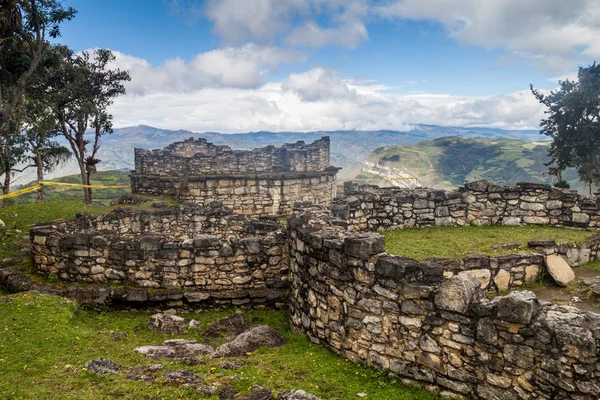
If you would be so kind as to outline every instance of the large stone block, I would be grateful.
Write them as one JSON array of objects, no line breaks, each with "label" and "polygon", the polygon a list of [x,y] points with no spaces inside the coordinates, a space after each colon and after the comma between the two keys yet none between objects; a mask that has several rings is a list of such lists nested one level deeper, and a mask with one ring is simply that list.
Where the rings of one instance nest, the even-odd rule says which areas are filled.
[{"label": "large stone block", "polygon": [[470,304],[481,296],[480,292],[481,282],[473,275],[469,274],[453,276],[443,283],[435,297],[434,302],[439,309],[465,314],[469,310]]}]

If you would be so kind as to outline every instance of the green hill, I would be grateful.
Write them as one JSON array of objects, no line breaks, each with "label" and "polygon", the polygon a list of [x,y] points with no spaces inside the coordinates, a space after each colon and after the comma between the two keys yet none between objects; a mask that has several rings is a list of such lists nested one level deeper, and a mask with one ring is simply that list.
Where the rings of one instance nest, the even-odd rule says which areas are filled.
[{"label": "green hill", "polygon": [[[548,167],[544,164],[549,161],[547,154],[549,142],[533,142],[511,139],[481,138],[468,139],[452,136],[421,142],[412,146],[403,145],[377,149],[366,159],[381,166],[401,169],[417,179],[424,186],[445,189],[455,189],[466,182],[485,179],[506,185],[513,185],[522,181],[538,183],[555,183],[557,179],[547,174]],[[584,189],[584,185],[579,180],[575,171],[569,170],[563,176],[575,189]],[[371,174],[359,173],[355,174],[354,178],[372,179],[372,183],[378,179]]]},{"label": "green hill", "polygon": [[[100,171],[92,175],[91,180],[91,185],[116,186],[130,186],[130,180],[127,172],[117,171]],[[82,188],[55,187],[45,187],[45,192],[44,199],[47,201],[72,200],[78,200],[83,198]],[[98,203],[103,205],[107,205],[112,201],[131,193],[131,189],[114,189],[93,189],[93,193],[94,203]],[[13,198],[13,204],[27,204],[37,201],[37,192],[36,191]],[[53,182],[80,184],[82,178],[78,175],[71,175],[49,180]],[[25,186],[35,185],[35,182]]]}]

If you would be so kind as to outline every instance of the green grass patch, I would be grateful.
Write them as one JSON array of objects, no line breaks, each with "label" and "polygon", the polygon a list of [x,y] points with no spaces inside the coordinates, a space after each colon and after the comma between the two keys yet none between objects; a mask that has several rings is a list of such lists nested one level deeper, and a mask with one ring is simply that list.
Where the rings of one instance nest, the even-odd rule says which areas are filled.
[{"label": "green grass patch", "polygon": [[[84,310],[60,297],[25,294],[0,297],[0,398],[42,399],[155,398],[167,399],[202,398],[193,389],[170,385],[160,378],[164,372],[186,368],[195,371],[205,384],[230,383],[241,393],[248,393],[255,383],[278,392],[290,389],[303,389],[324,399],[355,399],[357,393],[366,392],[369,399],[390,400],[421,400],[438,398],[422,390],[403,386],[398,379],[365,366],[354,365],[321,346],[313,344],[303,336],[292,332],[286,311],[245,310],[252,324],[268,324],[281,332],[289,343],[277,349],[260,349],[247,357],[231,359],[245,363],[241,369],[234,371],[219,369],[219,359],[208,359],[195,366],[187,366],[177,362],[157,360],[165,366],[159,373],[159,379],[153,383],[125,380],[128,368],[151,365],[158,362],[133,352],[134,348],[143,345],[162,343],[165,339],[178,337],[164,335],[148,330],[146,324],[150,314],[103,310]],[[86,362],[97,357],[109,358],[123,368],[119,374],[108,376],[96,376],[82,369]],[[185,315],[201,321],[203,330],[210,322],[234,312],[227,310]],[[182,337],[201,339],[201,331],[187,333]],[[128,335],[116,340],[110,336],[110,332],[124,332]]]},{"label": "green grass patch", "polygon": [[600,271],[600,261],[593,261],[575,268],[578,270]]},{"label": "green grass patch", "polygon": [[[386,237],[386,249],[387,253],[413,258],[422,261],[432,257],[451,258],[462,258],[469,254],[503,255],[514,253],[533,252],[534,250],[527,247],[527,242],[531,240],[554,240],[558,242],[579,243],[592,235],[589,231],[540,226],[466,226],[464,227],[449,227],[409,228],[400,230],[381,232]],[[518,249],[494,249],[493,246],[504,244],[518,242],[522,244]]]}]

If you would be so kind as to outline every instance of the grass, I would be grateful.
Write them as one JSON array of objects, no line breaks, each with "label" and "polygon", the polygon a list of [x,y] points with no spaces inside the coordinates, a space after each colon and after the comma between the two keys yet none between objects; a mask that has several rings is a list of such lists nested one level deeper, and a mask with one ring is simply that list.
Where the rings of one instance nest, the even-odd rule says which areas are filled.
[{"label": "grass", "polygon": [[[129,186],[130,184],[128,173],[120,171],[99,171],[91,176],[91,185],[117,186]],[[82,188],[72,188],[51,186],[44,189],[45,195],[45,200],[50,201],[82,199]],[[111,189],[93,189],[93,194],[94,202],[101,205],[109,205],[111,201],[115,200],[124,195],[131,194],[130,188],[124,189]],[[20,196],[12,201],[12,204],[24,204],[35,203],[37,200],[37,192],[35,192]],[[80,175],[71,175],[50,180],[50,181],[55,182],[77,184],[81,184],[81,179]]]},{"label": "grass", "polygon": [[[0,397],[10,399],[53,399],[146,398],[175,399],[200,397],[193,389],[170,385],[160,378],[153,383],[125,380],[127,368],[145,366],[158,362],[133,352],[134,347],[160,343],[170,337],[147,330],[146,324],[150,313],[101,310],[84,310],[60,297],[23,294],[0,297]],[[366,392],[369,399],[390,400],[421,400],[438,398],[420,389],[405,387],[394,378],[365,366],[355,365],[290,330],[286,311],[246,310],[252,324],[267,324],[279,330],[288,340],[288,344],[276,349],[261,349],[244,358],[232,359],[245,363],[241,369],[234,371],[219,369],[219,359],[208,359],[196,366],[189,366],[165,360],[159,360],[164,366],[159,375],[167,371],[186,368],[195,371],[205,385],[228,381],[239,392],[247,394],[255,383],[278,392],[290,389],[303,389],[323,399],[356,399],[357,393]],[[97,357],[106,357],[124,368],[118,375],[96,376],[82,369],[86,362]],[[195,318],[202,323],[202,330],[211,322],[234,311],[230,310],[205,312],[186,316]],[[126,332],[127,336],[115,340],[108,335],[112,332]],[[199,331],[182,336],[201,339]]]},{"label": "grass", "polygon": [[[593,234],[587,231],[540,226],[467,226],[461,227],[409,228],[400,230],[381,232],[386,237],[386,249],[388,253],[412,258],[422,261],[432,257],[449,258],[462,258],[469,254],[503,255],[520,252],[530,252],[535,251],[527,247],[527,241],[540,239],[549,240],[554,240],[558,242],[579,243]],[[518,242],[523,245],[516,249],[493,249],[492,246],[504,244]]]},{"label": "grass", "polygon": [[600,273],[600,261],[593,261],[586,264],[585,264],[575,268],[581,270],[599,271]]}]

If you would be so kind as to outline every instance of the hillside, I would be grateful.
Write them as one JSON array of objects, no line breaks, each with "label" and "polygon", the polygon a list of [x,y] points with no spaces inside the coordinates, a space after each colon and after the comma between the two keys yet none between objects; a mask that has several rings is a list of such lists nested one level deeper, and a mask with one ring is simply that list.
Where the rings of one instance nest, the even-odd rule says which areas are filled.
[{"label": "hillside", "polygon": [[[541,183],[554,183],[557,179],[547,175],[547,142],[533,142],[511,139],[483,138],[469,139],[453,136],[421,142],[413,146],[403,145],[376,149],[367,159],[374,167],[355,173],[354,178],[370,179],[368,183],[385,184],[389,186],[390,181],[381,181],[381,175],[408,176],[417,178],[420,185],[446,189],[455,189],[466,182],[482,179],[486,179],[510,186],[522,181]],[[579,180],[575,171],[569,170],[564,176],[569,182],[572,188],[583,189],[584,185]]]},{"label": "hillside", "polygon": [[[201,133],[182,130],[177,131],[160,129],[148,126],[139,126],[116,129],[113,134],[104,136],[98,157],[103,161],[97,166],[101,170],[132,170],[134,166],[133,148],[155,149],[164,147],[173,142],[195,137],[203,137],[212,143],[229,146],[234,149],[251,149],[271,144],[279,146],[285,143],[292,143],[300,140],[311,142],[327,135],[331,137],[331,160],[333,165],[341,167],[340,178],[351,176],[355,170],[360,169],[362,163],[376,148],[400,145],[414,145],[422,141],[447,136],[458,136],[466,138],[481,137],[493,138],[497,137],[508,138],[519,138],[527,140],[538,140],[542,138],[537,131],[510,131],[501,129],[449,127],[430,125],[414,125],[411,130],[405,131],[382,130],[378,131],[337,131],[299,132],[258,132],[227,134],[208,132]],[[63,165],[48,177],[50,178],[78,173],[74,161]],[[34,180],[33,171],[29,171],[27,175],[20,178],[19,183]]]}]

